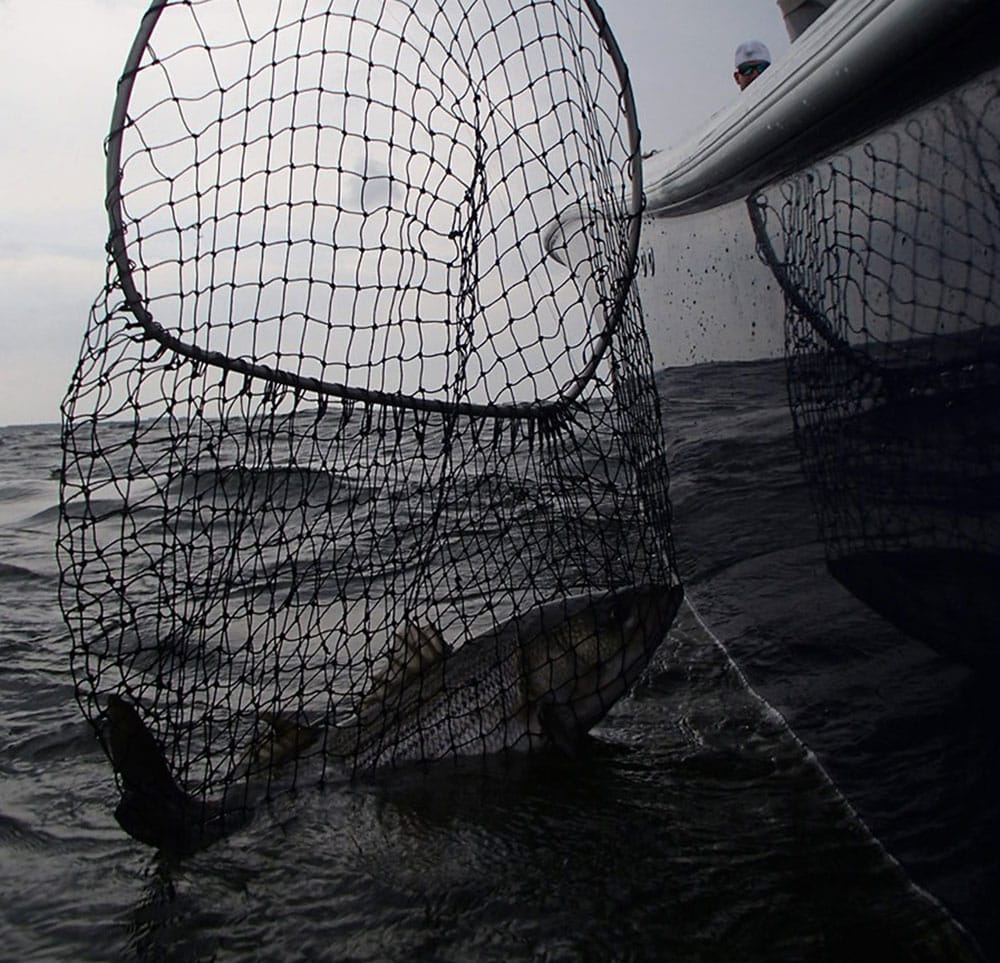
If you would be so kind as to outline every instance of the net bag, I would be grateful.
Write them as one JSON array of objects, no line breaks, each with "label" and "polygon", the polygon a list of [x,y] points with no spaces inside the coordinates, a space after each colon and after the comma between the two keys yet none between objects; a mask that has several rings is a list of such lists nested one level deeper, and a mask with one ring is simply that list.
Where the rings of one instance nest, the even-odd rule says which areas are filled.
[{"label": "net bag", "polygon": [[801,459],[811,486],[830,569],[846,586],[905,631],[948,654],[979,664],[1000,661],[1000,356],[1000,141],[1000,75],[993,70],[846,150],[761,192],[749,202],[759,246],[786,295],[786,351],[789,397]]},{"label": "net bag", "polygon": [[[144,17],[120,82],[108,141],[109,281],[91,314],[80,361],[64,404],[60,561],[78,699],[112,755],[125,802],[140,800],[128,831],[151,842],[196,845],[220,823],[238,824],[248,788],[315,784],[363,768],[571,741],[633,681],[679,604],[658,399],[633,279],[642,203],[638,134],[626,70],[600,9],[588,0],[388,0],[384,3],[197,0],[153,3]],[[601,706],[585,718],[565,714],[552,693],[571,671]],[[642,624],[643,656],[631,662],[617,643]],[[596,646],[588,663],[581,648],[552,643],[581,630]],[[553,225],[566,223],[557,243],[573,257],[552,256]],[[621,629],[611,650],[599,650],[609,622]],[[523,680],[553,679],[541,696]]]}]

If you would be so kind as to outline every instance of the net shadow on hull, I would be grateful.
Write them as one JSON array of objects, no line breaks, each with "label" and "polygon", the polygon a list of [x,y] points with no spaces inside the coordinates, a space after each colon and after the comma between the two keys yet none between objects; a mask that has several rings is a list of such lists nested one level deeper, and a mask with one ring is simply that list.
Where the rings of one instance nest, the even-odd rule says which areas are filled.
[{"label": "net shadow on hull", "polygon": [[899,628],[950,657],[993,668],[1000,660],[1000,404],[1000,333],[1000,74],[994,69],[832,157],[761,191],[748,202],[760,250],[786,295],[785,338],[789,399],[802,466],[809,481],[830,570],[848,589]]}]

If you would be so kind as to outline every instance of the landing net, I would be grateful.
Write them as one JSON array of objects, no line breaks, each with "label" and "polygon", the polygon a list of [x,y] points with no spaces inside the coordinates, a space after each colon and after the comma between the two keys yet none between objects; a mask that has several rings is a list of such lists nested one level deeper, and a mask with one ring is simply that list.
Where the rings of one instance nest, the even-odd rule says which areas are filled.
[{"label": "landing net", "polygon": [[[507,618],[559,597],[641,583],[676,584],[659,407],[633,277],[642,202],[638,134],[626,70],[599,7],[588,0],[387,0],[383,2],[153,2],[142,22],[120,83],[108,143],[109,281],[94,308],[64,410],[64,461],[59,555],[77,691],[84,712],[99,729],[111,695],[136,708],[184,792],[195,800],[214,796],[266,766],[269,752],[296,766],[295,732],[337,729],[414,653],[413,637],[435,651],[456,650]],[[549,256],[545,239],[571,212],[570,259]],[[292,781],[321,782],[330,775],[325,763]],[[467,720],[447,719],[434,733],[466,731]]]},{"label": "landing net", "polygon": [[1000,76],[994,71],[926,106],[850,148],[766,190],[749,202],[760,248],[786,295],[786,351],[790,402],[801,459],[810,482],[831,569],[854,592],[909,633],[950,654],[976,662],[1000,659],[1000,604],[996,600],[1000,566],[1000,323]]}]

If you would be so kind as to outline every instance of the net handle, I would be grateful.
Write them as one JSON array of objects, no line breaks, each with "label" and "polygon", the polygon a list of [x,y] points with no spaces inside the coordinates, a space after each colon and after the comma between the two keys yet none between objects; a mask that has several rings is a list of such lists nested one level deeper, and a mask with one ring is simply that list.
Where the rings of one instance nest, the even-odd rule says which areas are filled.
[{"label": "net handle", "polygon": [[548,421],[564,417],[594,375],[620,324],[628,294],[636,276],[639,235],[644,204],[639,128],[628,69],[602,8],[595,0],[583,0],[620,80],[619,98],[628,128],[630,157],[631,209],[625,272],[617,280],[611,312],[586,366],[550,401],[507,404],[485,404],[428,398],[355,387],[296,374],[202,348],[172,335],[153,318],[135,284],[125,241],[125,225],[122,217],[121,154],[124,131],[128,125],[128,104],[143,55],[161,14],[171,0],[152,0],[134,39],[118,86],[106,148],[106,202],[110,228],[108,251],[116,266],[126,309],[134,316],[145,337],[192,361],[304,391],[353,402],[372,403],[404,409],[486,417]]}]

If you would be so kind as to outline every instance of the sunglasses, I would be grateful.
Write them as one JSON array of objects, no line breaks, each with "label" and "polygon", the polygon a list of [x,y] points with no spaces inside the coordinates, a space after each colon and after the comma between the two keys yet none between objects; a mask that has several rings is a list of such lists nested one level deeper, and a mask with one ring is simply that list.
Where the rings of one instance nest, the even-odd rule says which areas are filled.
[{"label": "sunglasses", "polygon": [[762,73],[770,64],[766,62],[758,62],[756,63],[748,63],[740,65],[737,69],[740,74],[744,76],[749,76],[755,73]]}]

